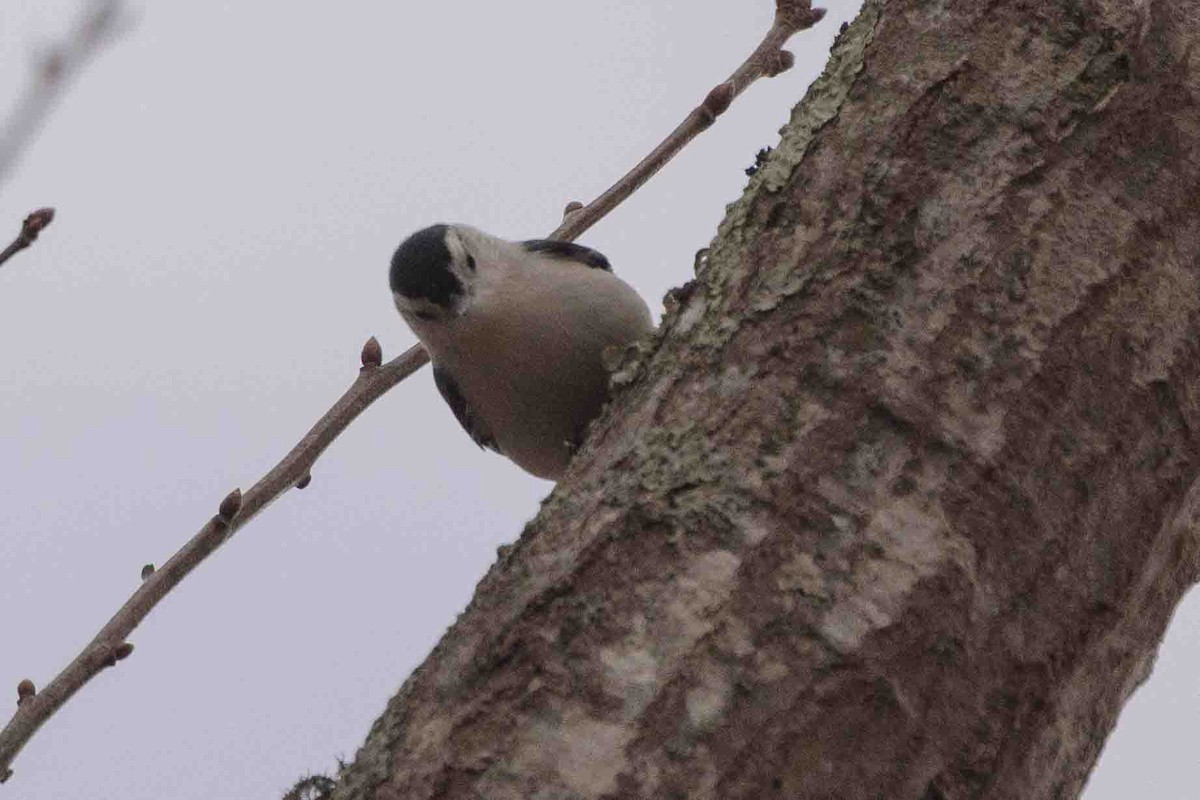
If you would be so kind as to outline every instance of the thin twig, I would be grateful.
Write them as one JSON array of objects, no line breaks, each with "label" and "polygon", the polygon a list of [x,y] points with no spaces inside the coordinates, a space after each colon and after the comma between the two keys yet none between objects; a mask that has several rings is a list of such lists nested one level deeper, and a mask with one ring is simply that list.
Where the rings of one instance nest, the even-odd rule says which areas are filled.
[{"label": "thin twig", "polygon": [[31,245],[42,231],[53,221],[55,213],[54,208],[41,208],[31,213],[24,219],[21,230],[17,236],[0,254],[0,266],[17,253]]},{"label": "thin twig", "polygon": [[167,562],[147,574],[137,590],[84,649],[51,683],[36,693],[32,684],[25,683],[16,714],[0,734],[0,777],[7,778],[12,761],[36,730],[96,674],[118,661],[127,638],[159,601],[233,534],[287,490],[305,481],[318,457],[358,415],[383,394],[426,363],[429,358],[421,347],[413,347],[386,365],[379,365],[379,344],[373,337],[363,349],[364,365],[353,385],[278,464],[243,495],[235,489],[221,504],[217,514]]},{"label": "thin twig", "polygon": [[794,33],[813,26],[825,16],[825,9],[811,7],[811,0],[777,0],[774,22],[766,37],[743,64],[737,68],[727,80],[713,88],[706,97],[663,142],[621,179],[587,206],[569,205],[560,225],[549,238],[572,241],[614,209],[655,174],[694,138],[709,127],[727,109],[734,99],[759,78],[775,76],[791,68],[795,56],[781,48]]},{"label": "thin twig", "polygon": [[[214,517],[162,567],[143,566],[141,586],[74,660],[40,693],[29,681],[21,681],[17,713],[0,733],[0,783],[11,775],[10,764],[36,731],[72,696],[100,671],[133,652],[126,638],[164,596],[229,537],[291,487],[304,488],[311,479],[311,469],[321,454],[362,411],[394,386],[429,362],[429,356],[419,344],[384,365],[379,342],[372,337],[362,349],[360,377],[275,468],[242,495],[237,489],[224,499]],[[778,74],[791,65],[791,55],[779,49],[792,33],[812,25],[825,15],[822,9],[811,9],[810,0],[778,0],[775,21],[765,40],[729,80],[718,86],[669,138],[623,179],[585,209],[570,209],[563,225],[550,236],[570,242],[638,188],[700,131],[708,127],[748,85],[761,76]]]},{"label": "thin twig", "polygon": [[125,17],[123,0],[88,0],[73,30],[63,41],[50,48],[39,60],[28,86],[6,118],[0,130],[0,184],[4,181],[18,159],[72,80],[82,69],[121,29],[121,23]]}]

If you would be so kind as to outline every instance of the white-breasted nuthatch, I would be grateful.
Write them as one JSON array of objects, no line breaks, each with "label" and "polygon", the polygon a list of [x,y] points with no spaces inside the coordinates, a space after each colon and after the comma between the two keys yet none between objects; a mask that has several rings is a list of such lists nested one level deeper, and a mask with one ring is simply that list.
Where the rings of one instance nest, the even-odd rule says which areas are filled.
[{"label": "white-breasted nuthatch", "polygon": [[605,348],[626,346],[652,329],[649,309],[634,289],[613,274],[605,256],[578,244],[549,240],[509,242],[464,225],[438,224],[415,233],[401,244],[392,258],[389,277],[395,305],[431,356],[435,383],[460,423],[478,445],[498,451],[535,476],[555,480],[563,473],[586,428],[607,400],[608,376],[602,357]]}]

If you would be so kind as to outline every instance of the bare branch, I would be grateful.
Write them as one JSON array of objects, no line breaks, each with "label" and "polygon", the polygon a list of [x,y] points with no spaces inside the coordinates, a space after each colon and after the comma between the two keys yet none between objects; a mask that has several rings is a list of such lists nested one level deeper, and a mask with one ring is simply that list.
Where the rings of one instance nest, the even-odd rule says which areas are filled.
[{"label": "bare branch", "polygon": [[35,68],[30,83],[11,111],[0,129],[0,185],[4,182],[19,157],[43,123],[56,102],[75,78],[103,46],[113,39],[119,31],[125,8],[123,0],[90,0],[85,6],[71,34],[44,54]]},{"label": "bare branch", "polygon": [[305,480],[317,459],[347,426],[375,400],[426,363],[429,358],[421,347],[413,347],[384,366],[364,366],[349,389],[303,438],[268,474],[243,494],[234,491],[223,500],[218,511],[187,544],[158,569],[142,571],[142,581],[138,589],[84,649],[52,682],[35,694],[32,683],[23,682],[18,691],[21,699],[14,717],[0,733],[0,782],[8,776],[10,764],[40,726],[82,687],[105,668],[128,656],[133,649],[126,639],[154,607],[200,563],[285,491]]},{"label": "bare branch", "polygon": [[[0,784],[10,776],[12,761],[34,734],[66,701],[103,669],[132,654],[133,646],[125,641],[147,615],[182,579],[263,509],[293,486],[302,489],[311,482],[311,469],[322,453],[360,413],[386,392],[429,362],[428,353],[418,344],[384,365],[379,343],[373,336],[362,348],[360,377],[278,465],[243,494],[234,489],[221,503],[217,514],[162,567],[143,566],[139,588],[75,659],[41,691],[34,693],[32,682],[20,690],[21,703],[7,726],[0,733]],[[698,108],[667,139],[625,177],[588,206],[568,205],[563,224],[550,236],[570,242],[627,198],[701,131],[708,127],[748,85],[760,77],[778,74],[791,65],[791,55],[779,49],[794,32],[812,26],[824,16],[824,9],[811,9],[810,0],[777,0],[777,12],[771,31],[746,62],[728,80],[714,88]]]},{"label": "bare branch", "polygon": [[774,23],[761,43],[727,80],[713,88],[706,97],[663,142],[621,179],[587,206],[578,209],[576,203],[569,204],[562,223],[551,235],[552,239],[573,240],[595,224],[633,193],[663,167],[694,138],[709,127],[727,109],[734,99],[759,78],[777,76],[794,64],[794,56],[781,48],[794,33],[812,27],[824,17],[826,12],[821,8],[812,9],[810,0],[777,0]]},{"label": "bare branch", "polygon": [[41,208],[31,213],[24,219],[21,230],[17,236],[0,254],[0,266],[17,253],[31,245],[37,239],[39,234],[54,220],[55,212],[53,208]]}]

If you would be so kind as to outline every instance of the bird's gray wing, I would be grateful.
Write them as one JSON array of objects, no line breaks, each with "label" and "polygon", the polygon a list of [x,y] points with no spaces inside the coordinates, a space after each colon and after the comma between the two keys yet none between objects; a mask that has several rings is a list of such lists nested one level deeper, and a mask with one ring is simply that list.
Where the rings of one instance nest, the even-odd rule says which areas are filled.
[{"label": "bird's gray wing", "polygon": [[478,446],[500,452],[497,443],[491,431],[483,420],[473,413],[458,385],[449,373],[435,364],[433,368],[434,381],[440,393],[464,429]]},{"label": "bird's gray wing", "polygon": [[611,272],[611,266],[607,258],[602,254],[590,248],[570,242],[554,240],[529,240],[519,243],[523,248],[530,252],[540,253],[576,262],[588,267]]}]

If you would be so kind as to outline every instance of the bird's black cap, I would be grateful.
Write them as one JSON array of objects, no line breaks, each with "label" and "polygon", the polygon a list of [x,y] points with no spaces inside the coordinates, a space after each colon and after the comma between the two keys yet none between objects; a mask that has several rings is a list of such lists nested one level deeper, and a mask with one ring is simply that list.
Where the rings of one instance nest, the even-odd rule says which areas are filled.
[{"label": "bird's black cap", "polygon": [[412,299],[423,298],[439,306],[450,307],[453,298],[463,293],[463,286],[450,269],[452,257],[446,242],[447,224],[437,224],[414,233],[397,248],[391,262],[389,280],[392,291]]}]

